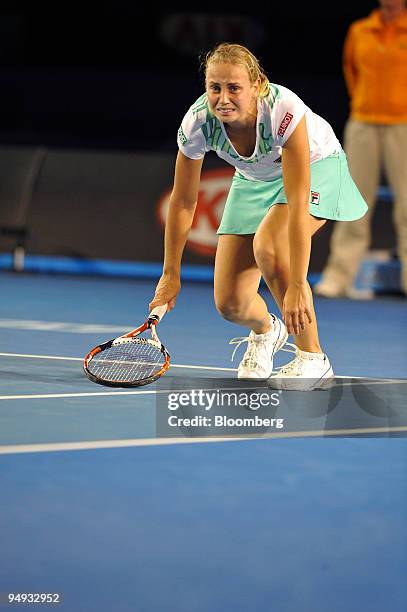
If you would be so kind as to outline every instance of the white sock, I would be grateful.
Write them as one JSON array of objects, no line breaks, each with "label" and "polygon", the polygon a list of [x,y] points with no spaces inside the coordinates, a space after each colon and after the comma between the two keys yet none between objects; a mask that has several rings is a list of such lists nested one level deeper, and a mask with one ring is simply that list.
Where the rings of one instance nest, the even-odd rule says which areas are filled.
[{"label": "white sock", "polygon": [[268,331],[263,333],[264,334],[255,334],[256,339],[257,338],[260,338],[274,331],[274,320],[273,316],[269,313],[268,313],[270,320],[271,327]]}]

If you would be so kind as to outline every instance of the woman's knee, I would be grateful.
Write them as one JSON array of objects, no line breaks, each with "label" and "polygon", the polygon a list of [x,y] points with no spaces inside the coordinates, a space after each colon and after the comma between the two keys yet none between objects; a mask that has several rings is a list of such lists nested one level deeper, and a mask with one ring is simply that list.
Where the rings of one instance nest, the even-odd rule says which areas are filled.
[{"label": "woman's knee", "polygon": [[287,252],[284,255],[276,246],[272,239],[265,240],[261,235],[259,236],[255,236],[253,243],[254,256],[257,264],[263,275],[275,277],[285,275],[289,266],[288,251],[288,245],[286,245]]},{"label": "woman's knee", "polygon": [[215,305],[217,310],[221,316],[225,319],[229,321],[237,321],[245,319],[245,313],[248,307],[247,301],[242,299],[236,299],[236,297],[230,298],[229,299],[225,296],[215,296]]}]

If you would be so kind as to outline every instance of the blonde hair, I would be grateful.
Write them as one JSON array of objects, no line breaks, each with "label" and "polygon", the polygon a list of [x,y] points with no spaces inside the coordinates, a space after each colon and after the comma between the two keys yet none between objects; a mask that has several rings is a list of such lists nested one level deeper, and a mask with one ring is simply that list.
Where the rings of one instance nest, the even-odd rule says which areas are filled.
[{"label": "blonde hair", "polygon": [[225,63],[236,64],[244,66],[248,73],[251,84],[254,84],[258,79],[260,82],[258,97],[265,97],[269,94],[270,88],[268,79],[258,60],[252,52],[242,45],[230,43],[220,43],[203,57],[202,65],[205,76],[210,63]]}]

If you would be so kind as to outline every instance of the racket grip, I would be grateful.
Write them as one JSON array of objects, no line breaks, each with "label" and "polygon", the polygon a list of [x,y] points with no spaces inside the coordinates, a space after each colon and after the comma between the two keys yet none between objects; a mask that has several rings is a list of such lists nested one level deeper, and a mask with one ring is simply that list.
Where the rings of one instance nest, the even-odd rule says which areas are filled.
[{"label": "racket grip", "polygon": [[149,319],[154,318],[158,318],[158,322],[159,321],[163,318],[167,311],[167,308],[168,304],[163,304],[165,305],[158,306],[153,309],[150,313],[149,315]]}]

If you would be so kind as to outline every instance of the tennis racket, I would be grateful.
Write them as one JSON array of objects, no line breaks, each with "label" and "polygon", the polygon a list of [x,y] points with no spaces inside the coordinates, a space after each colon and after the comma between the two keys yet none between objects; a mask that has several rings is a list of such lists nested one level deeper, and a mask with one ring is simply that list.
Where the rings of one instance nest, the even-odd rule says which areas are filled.
[{"label": "tennis racket", "polygon": [[[167,304],[153,308],[146,322],[136,329],[120,337],[107,341],[91,350],[85,358],[83,366],[86,376],[92,381],[99,384],[115,387],[134,387],[148,384],[153,382],[163,375],[168,370],[170,363],[170,356],[158,338],[156,327],[167,311]],[[144,332],[148,332],[151,337],[141,336]]]}]

